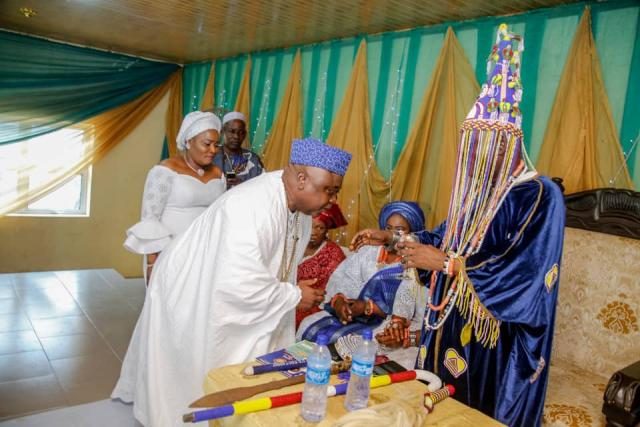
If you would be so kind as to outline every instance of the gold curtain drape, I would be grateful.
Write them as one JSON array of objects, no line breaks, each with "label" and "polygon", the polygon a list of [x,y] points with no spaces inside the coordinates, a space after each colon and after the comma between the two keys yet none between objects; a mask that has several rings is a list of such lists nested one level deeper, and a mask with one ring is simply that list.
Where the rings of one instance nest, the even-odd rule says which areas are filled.
[{"label": "gold curtain drape", "polygon": [[540,172],[544,174],[563,178],[566,192],[570,193],[604,187],[632,188],[632,184],[615,127],[602,77],[600,64],[591,28],[591,18],[590,9],[586,8],[580,21],[559,85],[543,141],[537,167]]},{"label": "gold curtain drape", "polygon": [[[0,207],[0,216],[21,208],[36,200],[65,182],[88,166],[96,162],[102,158],[140,124],[143,119],[150,113],[167,92],[175,88],[177,83],[181,82],[181,72],[177,71],[163,84],[132,101],[91,118],[74,126],[85,129],[84,134],[80,136],[86,143],[86,149],[81,159],[72,165],[66,165],[55,178],[36,188],[18,193],[16,198]],[[40,167],[40,165],[26,164],[21,167],[25,171]]]},{"label": "gold curtain drape", "polygon": [[210,110],[214,109],[214,96],[215,74],[215,61],[212,61],[211,67],[207,82],[201,101],[200,109],[201,111]]},{"label": "gold curtain drape", "polygon": [[251,57],[249,57],[245,66],[244,72],[235,105],[235,110],[244,114],[247,120],[247,135],[242,145],[244,149],[251,149],[250,132],[250,87],[251,65]]},{"label": "gold curtain drape", "polygon": [[182,76],[183,70],[179,69],[174,75],[171,80],[169,104],[165,117],[166,137],[170,156],[175,156],[177,152],[176,138],[183,118],[182,111]]},{"label": "gold curtain drape", "polygon": [[451,27],[449,27],[438,59],[414,125],[409,135],[391,179],[391,194],[393,200],[405,200],[418,201],[423,209],[427,219],[427,228],[431,229],[446,219],[455,171],[456,157],[460,125],[471,107],[479,91],[474,72],[465,55]]},{"label": "gold curtain drape", "polygon": [[389,187],[379,171],[375,162],[372,143],[368,85],[366,44],[364,39],[360,44],[353,68],[352,73],[343,101],[338,111],[327,140],[328,144],[345,150],[351,153],[353,157],[351,163],[343,181],[342,189],[338,197],[340,205],[346,216],[349,223],[343,230],[338,238],[340,244],[346,244],[358,230],[369,227],[377,227],[377,217],[380,209],[386,200]]},{"label": "gold curtain drape", "polygon": [[262,158],[266,170],[276,170],[284,168],[289,162],[291,143],[293,139],[301,137],[303,133],[302,126],[301,55],[299,49],[294,59],[289,80],[285,92],[281,106],[271,129],[269,137],[266,143]]}]

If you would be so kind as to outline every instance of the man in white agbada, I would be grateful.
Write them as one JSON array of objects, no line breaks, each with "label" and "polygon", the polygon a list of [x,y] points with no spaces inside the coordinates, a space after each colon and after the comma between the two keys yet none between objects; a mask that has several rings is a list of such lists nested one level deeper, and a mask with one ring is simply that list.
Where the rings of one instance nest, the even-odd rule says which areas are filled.
[{"label": "man in white agbada", "polygon": [[192,401],[201,396],[205,375],[210,369],[229,364],[240,363],[294,343],[294,319],[296,307],[307,309],[322,302],[324,292],[311,288],[308,283],[295,283],[296,267],[302,257],[310,236],[311,216],[318,213],[335,200],[351,158],[350,154],[314,139],[294,140],[291,150],[290,164],[283,170],[264,174],[222,195],[178,238],[161,253],[152,274],[144,305],[123,364],[121,376],[111,396],[134,404],[134,415],[144,426],[166,426],[183,425],[181,417]]}]

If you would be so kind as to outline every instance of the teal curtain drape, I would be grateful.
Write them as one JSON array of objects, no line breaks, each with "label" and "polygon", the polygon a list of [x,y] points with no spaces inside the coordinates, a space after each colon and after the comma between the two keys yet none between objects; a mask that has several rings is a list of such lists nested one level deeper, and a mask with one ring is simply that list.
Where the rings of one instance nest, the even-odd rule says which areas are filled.
[{"label": "teal curtain drape", "polygon": [[53,42],[47,40],[0,31],[0,144],[14,143],[71,125],[128,102],[159,85],[177,69],[179,65],[158,62]]},{"label": "teal curtain drape", "polygon": [[[525,38],[522,74],[524,93],[522,105],[525,141],[533,162],[537,160],[559,82],[580,17],[586,5],[591,7],[594,35],[614,120],[618,129],[623,150],[628,156],[628,167],[640,189],[640,146],[630,151],[640,129],[640,39],[640,4],[635,0],[597,2],[584,2],[509,16],[484,18],[471,21],[455,22],[404,31],[362,36],[367,40],[370,108],[375,159],[384,177],[389,177],[403,148],[428,84],[448,27],[452,26],[480,83],[485,79],[487,58],[499,24],[505,22]],[[260,152],[279,106],[295,50],[301,49],[303,73],[303,125],[305,134],[326,139],[345,91],[361,36],[316,44],[251,54],[253,62],[251,77],[251,123],[253,148]],[[247,55],[216,61],[216,105],[234,106]]]},{"label": "teal curtain drape", "polygon": [[251,109],[250,126],[252,147],[256,152],[261,153],[268,137],[274,120],[279,109],[284,91],[287,85],[296,50],[297,49],[284,49],[286,50],[261,52],[251,55],[252,65],[251,70],[250,89]]},{"label": "teal curtain drape", "polygon": [[[640,122],[637,118],[640,118],[640,7],[622,9],[622,14],[618,16],[624,19],[635,19],[635,31],[631,31],[632,36],[635,32],[635,37],[624,37],[632,42],[631,53],[628,58],[629,63],[627,80],[616,78],[616,73],[612,71],[613,67],[606,67],[604,77],[607,90],[615,91],[617,103],[614,109],[614,119],[621,119],[620,128],[620,135],[623,151],[628,158],[629,171],[634,180],[635,188],[640,190]],[[622,68],[624,73],[626,62],[623,58]],[[611,46],[615,46],[613,41],[614,31],[610,41]],[[604,20],[599,20],[597,24],[603,24]],[[622,86],[626,83],[626,90],[622,90]],[[624,97],[624,103],[618,101]],[[598,43],[598,39],[599,32],[595,43]],[[615,22],[610,25],[615,26]]]},{"label": "teal curtain drape", "polygon": [[[205,62],[190,64],[184,69],[182,79],[183,106],[182,111],[184,116],[193,111],[199,110],[212,66],[212,62]],[[161,159],[166,159],[170,157],[168,142],[166,136],[163,142],[163,147],[161,155]]]},{"label": "teal curtain drape", "polygon": [[193,111],[200,110],[201,103],[212,66],[212,62],[208,62],[204,63],[191,64],[183,70],[183,116]]},{"label": "teal curtain drape", "polygon": [[308,45],[301,48],[303,106],[303,131],[305,135],[315,137],[323,140],[327,138],[336,113],[343,99],[343,95],[350,79],[350,73],[360,42],[360,37],[336,40],[314,45]]},{"label": "teal curtain drape", "polygon": [[[247,62],[248,55],[241,55],[233,58],[229,58],[223,61],[216,61],[215,68],[215,81],[214,86],[215,90],[214,94],[215,106],[224,110],[229,111],[233,110],[235,105]],[[188,69],[190,65],[186,67]]]},{"label": "teal curtain drape", "polygon": [[388,179],[392,173],[423,99],[424,94],[442,46],[445,33],[439,29],[421,28],[409,31],[377,35],[368,37],[368,66],[370,107],[372,126],[372,137],[376,162],[383,176]]}]

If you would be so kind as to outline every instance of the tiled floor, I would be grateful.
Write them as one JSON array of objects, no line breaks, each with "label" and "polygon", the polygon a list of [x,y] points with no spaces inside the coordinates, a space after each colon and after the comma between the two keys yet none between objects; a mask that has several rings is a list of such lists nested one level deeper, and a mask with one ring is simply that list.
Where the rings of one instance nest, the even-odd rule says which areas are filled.
[{"label": "tiled floor", "polygon": [[145,290],[142,279],[125,279],[113,270],[80,270],[72,271],[0,274],[0,420],[59,407],[76,405],[108,398],[118,378],[122,360],[143,303]]}]

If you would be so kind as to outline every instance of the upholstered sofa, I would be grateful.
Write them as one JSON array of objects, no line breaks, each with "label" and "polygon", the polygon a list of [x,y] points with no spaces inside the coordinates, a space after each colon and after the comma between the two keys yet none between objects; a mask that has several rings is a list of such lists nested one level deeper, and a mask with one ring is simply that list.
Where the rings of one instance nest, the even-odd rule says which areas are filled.
[{"label": "upholstered sofa", "polygon": [[544,416],[545,426],[600,427],[606,424],[602,414],[603,392],[611,374],[640,359],[640,193],[611,190],[600,190],[566,196],[568,213],[564,244],[553,351]]}]

